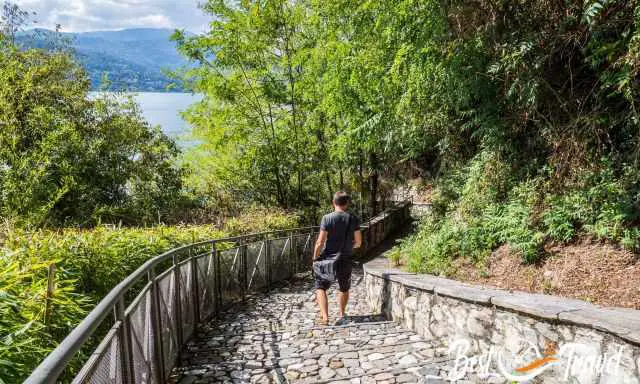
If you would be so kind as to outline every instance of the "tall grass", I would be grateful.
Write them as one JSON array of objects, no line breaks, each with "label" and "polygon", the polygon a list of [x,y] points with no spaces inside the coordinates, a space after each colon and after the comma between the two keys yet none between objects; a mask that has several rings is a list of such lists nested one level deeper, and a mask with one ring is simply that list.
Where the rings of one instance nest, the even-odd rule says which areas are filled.
[{"label": "tall grass", "polygon": [[89,230],[66,229],[58,230],[28,230],[17,228],[6,222],[0,227],[0,383],[21,383],[47,354],[82,320],[95,304],[119,282],[147,260],[172,248],[189,243],[238,234],[296,227],[298,223],[297,216],[276,211],[258,210],[230,220],[222,229],[210,225],[188,226],[161,226],[150,228],[115,228],[101,227]]}]

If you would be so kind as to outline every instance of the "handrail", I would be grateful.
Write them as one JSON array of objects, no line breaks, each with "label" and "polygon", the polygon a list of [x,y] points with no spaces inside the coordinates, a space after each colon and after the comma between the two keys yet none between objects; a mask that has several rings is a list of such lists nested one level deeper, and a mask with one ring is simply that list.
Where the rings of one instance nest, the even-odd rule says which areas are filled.
[{"label": "handrail", "polygon": [[142,277],[148,275],[149,271],[157,265],[168,260],[182,251],[209,244],[235,242],[248,238],[261,237],[288,232],[296,232],[308,230],[313,230],[319,227],[304,227],[286,230],[276,230],[198,242],[172,249],[147,261],[113,288],[84,319],[45,359],[25,382],[24,384],[54,382],[59,377],[69,362],[108,315],[110,311]]},{"label": "handrail", "polygon": [[108,315],[110,310],[122,299],[127,292],[142,276],[147,275],[150,269],[172,256],[178,251],[190,248],[193,244],[184,246],[173,249],[151,259],[146,262],[111,290],[85,318],[45,359],[24,383],[37,383],[54,382],[60,375],[66,367],[68,363]]},{"label": "handrail", "polygon": [[[221,253],[230,249],[218,249],[217,244],[236,243],[230,250],[236,249],[236,254],[228,273],[237,275],[243,301],[256,273],[265,273],[264,280],[268,289],[272,279],[271,264],[275,263],[278,255],[271,255],[275,235],[287,234],[286,241],[279,249],[281,259],[287,257],[284,262],[288,267],[288,273],[292,275],[296,272],[298,263],[302,261],[298,249],[297,236],[306,236],[302,257],[310,251],[310,246],[318,227],[305,227],[301,228],[271,231],[204,241],[182,246],[168,251],[147,261],[113,288],[86,317],[43,361],[32,373],[25,383],[32,384],[55,383],[70,362],[113,310],[115,317],[115,323],[110,332],[111,336],[120,334],[117,344],[121,354],[126,354],[120,368],[124,371],[117,382],[134,383],[133,364],[126,358],[132,358],[131,345],[131,319],[125,314],[133,312],[136,308],[125,308],[125,301],[127,293],[146,276],[148,289],[144,288],[140,294],[152,301],[150,314],[155,338],[160,338],[161,334],[160,326],[154,323],[159,321],[160,310],[156,307],[160,304],[155,267],[165,262],[173,260],[173,270],[162,271],[169,273],[177,291],[172,298],[179,309],[183,300],[192,300],[187,302],[196,315],[196,322],[201,320],[199,314],[199,297],[203,292],[204,287],[197,287],[201,278],[196,258],[203,258],[213,265],[216,275],[213,287],[213,300],[216,311],[223,300],[221,268],[222,258]],[[382,221],[370,221],[362,228],[368,232],[366,249],[372,248],[386,236],[384,221],[398,219],[399,215],[390,215],[389,212],[399,212],[406,220],[408,203],[403,203],[380,214]],[[183,286],[182,289],[191,290],[192,299],[186,299],[180,294],[182,267],[189,269],[191,285]],[[248,255],[248,247],[252,244],[260,244],[260,253],[250,262],[255,264],[251,281],[247,281],[250,266]],[[155,376],[165,380],[166,373],[163,361],[157,360],[155,368],[161,372]],[[210,246],[208,253],[199,255],[192,255],[192,249]],[[156,340],[155,349],[153,354],[162,355],[162,344]],[[260,271],[258,265],[261,260],[263,256],[266,272]],[[189,257],[181,263],[179,258],[186,253]],[[204,280],[202,284],[211,284],[210,280]],[[135,300],[130,307],[139,306]],[[165,359],[165,356],[156,356],[155,359]],[[178,334],[182,336],[182,329],[177,329]]]}]

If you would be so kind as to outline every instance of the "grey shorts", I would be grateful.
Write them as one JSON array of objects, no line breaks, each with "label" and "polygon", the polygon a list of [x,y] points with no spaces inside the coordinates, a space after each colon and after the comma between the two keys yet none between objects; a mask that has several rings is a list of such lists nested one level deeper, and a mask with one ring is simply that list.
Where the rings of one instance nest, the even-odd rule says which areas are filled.
[{"label": "grey shorts", "polygon": [[[337,261],[336,265],[338,288],[340,292],[345,292],[349,291],[351,285],[352,263],[351,259]],[[316,275],[315,282],[315,288],[318,289],[326,290],[332,285],[332,281],[325,280],[320,278]]]}]

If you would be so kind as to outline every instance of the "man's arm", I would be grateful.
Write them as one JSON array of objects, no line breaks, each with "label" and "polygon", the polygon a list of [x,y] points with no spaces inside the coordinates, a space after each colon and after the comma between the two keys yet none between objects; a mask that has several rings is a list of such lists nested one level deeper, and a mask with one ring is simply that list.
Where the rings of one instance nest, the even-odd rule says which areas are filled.
[{"label": "man's arm", "polygon": [[328,233],[326,230],[321,230],[319,233],[317,240],[315,244],[314,252],[313,256],[313,260],[316,260],[319,256],[321,251],[324,246],[327,239]]},{"label": "man's arm", "polygon": [[356,249],[361,247],[362,243],[362,234],[360,230],[359,229],[354,232],[354,243],[353,248]]}]

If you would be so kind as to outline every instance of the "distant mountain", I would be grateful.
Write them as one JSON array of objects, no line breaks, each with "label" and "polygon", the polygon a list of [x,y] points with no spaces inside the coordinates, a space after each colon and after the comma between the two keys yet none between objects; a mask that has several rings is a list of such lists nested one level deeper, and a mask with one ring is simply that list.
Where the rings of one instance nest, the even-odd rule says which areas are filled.
[{"label": "distant mountain", "polygon": [[41,29],[34,29],[22,33],[17,40],[26,47],[50,48],[52,45],[67,44],[71,46],[77,58],[87,70],[92,81],[93,89],[98,89],[106,72],[111,83],[110,90],[151,91],[166,91],[168,85],[172,82],[163,74],[164,69],[173,70],[187,63],[178,53],[174,42],[169,40],[173,30],[166,29],[128,29],[117,31],[101,31],[81,33],[63,33],[57,34],[52,31]]}]

